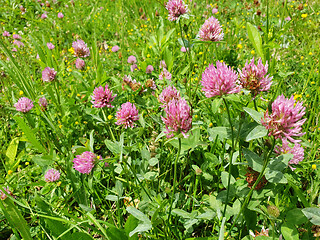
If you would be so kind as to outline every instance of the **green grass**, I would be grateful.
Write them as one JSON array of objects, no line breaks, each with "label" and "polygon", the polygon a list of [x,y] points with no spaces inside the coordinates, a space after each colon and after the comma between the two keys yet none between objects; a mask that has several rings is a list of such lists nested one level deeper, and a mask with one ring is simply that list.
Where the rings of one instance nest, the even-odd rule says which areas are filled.
[{"label": "green grass", "polygon": [[[194,239],[251,239],[249,232],[260,232],[263,227],[269,230],[269,239],[282,236],[286,239],[315,239],[314,225],[319,225],[320,144],[319,107],[320,90],[319,67],[319,21],[320,5],[317,1],[260,1],[258,5],[251,1],[234,1],[228,0],[216,2],[195,0],[188,3],[191,14],[188,19],[180,18],[179,23],[167,21],[168,13],[162,1],[146,0],[123,0],[67,1],[63,0],[43,6],[37,1],[3,1],[0,7],[0,124],[0,188],[8,186],[12,194],[0,206],[0,234],[10,239],[21,239],[30,234],[33,239]],[[271,103],[281,94],[303,101],[306,111],[301,144],[304,149],[304,159],[293,172],[288,166],[289,155],[277,156],[272,147],[272,141],[259,121],[264,112],[271,109]],[[248,92],[207,99],[203,93],[201,84],[202,72],[210,65],[220,61],[238,70],[253,58],[262,57],[269,65],[268,74],[274,78],[270,91],[259,94],[254,103]],[[187,138],[181,138],[168,139],[164,132],[165,126],[160,116],[165,117],[157,97],[168,84],[174,85],[192,108],[192,127]],[[213,6],[219,9],[214,16],[220,21],[225,35],[223,41],[218,43],[203,43],[197,40],[199,29],[211,13]],[[126,129],[115,124],[115,116],[119,106],[128,101],[134,103],[139,111],[140,117],[136,127]],[[107,85],[117,96],[112,104],[114,108],[97,109],[92,106],[91,98],[94,88]],[[81,174],[73,168],[73,159],[86,150],[102,156],[90,174]],[[81,38],[90,47],[90,56],[85,59],[85,69],[76,69],[71,43]],[[248,188],[248,166],[257,171],[256,178],[262,170],[263,162],[266,166],[267,185],[256,191]],[[157,90],[133,90],[123,82],[124,75],[129,75],[147,89],[146,84],[149,79],[154,79]],[[20,97],[27,97],[34,101],[34,108],[26,115],[16,111],[14,105]],[[42,81],[42,70],[49,65],[58,72],[56,81],[48,83]],[[60,181],[51,183],[45,182],[44,175],[50,167],[61,171]],[[172,81],[159,80],[160,60],[165,60],[168,70],[172,75]],[[138,70],[131,72],[127,59],[131,54],[137,58]],[[20,48],[13,45],[12,34],[19,34],[25,46]],[[46,97],[49,104],[44,112],[38,104],[39,97]],[[155,70],[150,74],[145,74],[145,68],[151,64]],[[24,226],[15,226],[21,217],[26,219]],[[276,214],[268,212],[268,206],[276,206]],[[48,41],[56,45],[52,51],[47,48]],[[115,53],[110,50],[116,44],[121,49]],[[190,49],[186,54],[179,50],[184,46]],[[5,30],[11,33],[10,37],[1,36]],[[39,18],[46,10],[48,19]],[[65,15],[62,19],[57,18],[58,11]],[[22,15],[20,4],[27,10]],[[18,52],[11,52],[14,46]],[[257,132],[251,132],[256,126]],[[282,144],[278,139],[275,144]]]}]

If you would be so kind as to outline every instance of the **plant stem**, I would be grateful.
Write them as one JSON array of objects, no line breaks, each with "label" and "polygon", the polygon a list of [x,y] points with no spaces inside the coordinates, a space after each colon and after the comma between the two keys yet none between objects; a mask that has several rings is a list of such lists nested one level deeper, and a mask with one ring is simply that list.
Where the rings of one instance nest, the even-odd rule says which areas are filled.
[{"label": "plant stem", "polygon": [[257,112],[258,110],[256,102],[256,99],[255,97],[253,101],[254,103],[254,107]]},{"label": "plant stem", "polygon": [[[209,44],[205,44],[205,47],[202,48],[203,52],[202,64],[200,70],[202,72],[204,67],[204,63],[206,58],[206,54],[207,54],[209,48]],[[196,97],[196,93],[199,85],[199,83],[201,79],[201,77],[199,76],[196,86],[193,97],[192,97],[191,101],[193,102],[195,97]]]},{"label": "plant stem", "polygon": [[130,164],[125,161],[122,161],[127,164],[127,165],[133,174],[135,178],[138,183],[139,187],[140,185],[141,187],[144,191],[148,197],[151,202],[152,200],[152,199],[150,195],[146,190],[143,185],[138,178],[135,172]]},{"label": "plant stem", "polygon": [[173,193],[171,199],[170,208],[168,217],[168,221],[170,220],[171,216],[172,207],[173,203],[173,199],[175,196],[176,186],[176,182],[177,178],[176,180],[177,170],[177,162],[179,158],[181,149],[181,138],[178,138],[178,144],[179,142],[178,150],[174,164],[174,172],[173,189]]},{"label": "plant stem", "polygon": [[231,117],[228,104],[226,99],[224,97],[223,99],[224,103],[225,103],[228,116],[230,126],[231,130],[232,144],[232,148],[230,156],[229,170],[228,181],[227,192],[225,204],[223,213],[223,217],[225,217],[225,215],[229,198],[230,186],[231,177],[232,163],[233,155],[235,147],[234,140],[234,136],[233,125],[231,119]]},{"label": "plant stem", "polygon": [[252,194],[256,187],[257,186],[264,175],[264,173],[268,164],[270,160],[270,157],[274,149],[275,143],[275,138],[273,138],[273,143],[271,148],[267,156],[264,161],[264,164],[262,170],[259,175],[257,179],[252,187],[249,192],[243,203],[239,213],[238,214],[231,227],[226,238],[228,238],[228,237],[230,234],[237,221],[244,210],[247,206],[250,200]]}]

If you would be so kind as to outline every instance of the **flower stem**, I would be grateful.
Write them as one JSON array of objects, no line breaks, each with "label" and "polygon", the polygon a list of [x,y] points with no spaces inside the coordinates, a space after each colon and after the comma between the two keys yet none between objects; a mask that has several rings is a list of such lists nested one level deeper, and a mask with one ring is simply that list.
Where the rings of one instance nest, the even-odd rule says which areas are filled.
[{"label": "flower stem", "polygon": [[229,198],[230,186],[231,176],[232,164],[233,154],[235,149],[234,138],[233,123],[232,125],[231,117],[228,104],[226,99],[224,97],[223,99],[224,103],[225,103],[228,116],[230,126],[231,130],[232,146],[232,148],[230,156],[229,168],[228,181],[227,192],[225,204],[223,213],[223,217],[225,217],[225,215]]},{"label": "flower stem", "polygon": [[132,167],[127,161],[122,161],[128,166],[130,170],[133,174],[139,186],[141,186],[141,187],[144,191],[148,197],[150,201],[153,201],[150,195],[146,190],[142,183],[141,183]]},{"label": "flower stem", "polygon": [[263,167],[257,179],[252,187],[249,192],[243,203],[239,213],[238,214],[231,227],[226,238],[229,236],[232,230],[240,216],[243,212],[244,210],[247,206],[250,200],[252,194],[256,187],[259,183],[263,176],[267,166],[270,161],[270,157],[274,149],[275,143],[275,138],[273,138],[273,143],[271,148],[266,158],[265,158]]},{"label": "flower stem", "polygon": [[171,216],[172,207],[173,203],[173,200],[175,196],[176,187],[177,173],[177,162],[179,158],[181,149],[181,138],[178,138],[178,144],[179,142],[178,150],[174,164],[174,172],[173,189],[173,193],[171,199],[170,208],[168,217],[168,221],[170,220]]},{"label": "flower stem", "polygon": [[[209,48],[209,44],[205,44],[205,48],[203,45],[203,53],[202,64],[200,70],[202,72],[204,67],[204,63],[206,58],[206,54],[207,54]],[[199,83],[201,79],[201,77],[199,76],[196,86],[193,97],[191,99],[193,103],[195,97],[196,97],[197,90],[199,85]]]}]

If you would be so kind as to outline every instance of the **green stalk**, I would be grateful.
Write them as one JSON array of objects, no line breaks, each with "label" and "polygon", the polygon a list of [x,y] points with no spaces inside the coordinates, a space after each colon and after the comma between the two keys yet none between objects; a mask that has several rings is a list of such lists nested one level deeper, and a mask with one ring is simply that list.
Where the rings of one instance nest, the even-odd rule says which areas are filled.
[{"label": "green stalk", "polygon": [[56,95],[56,96],[60,110],[61,116],[62,117],[64,116],[63,109],[61,104],[61,100],[60,95],[58,91],[58,83],[56,80],[54,84]]},{"label": "green stalk", "polygon": [[107,118],[105,113],[103,109],[102,110],[103,116],[106,124],[107,124],[109,130],[113,141],[116,142],[116,140],[112,130],[109,123],[107,123]]},{"label": "green stalk", "polygon": [[232,125],[231,117],[228,104],[226,99],[224,97],[223,99],[224,103],[225,103],[228,116],[230,126],[231,130],[232,144],[232,148],[230,156],[229,170],[228,181],[227,192],[225,204],[223,213],[223,217],[225,217],[225,215],[227,207],[230,189],[231,174],[232,164],[233,154],[235,149],[234,138],[233,123]]},{"label": "green stalk", "polygon": [[125,161],[122,162],[126,163],[129,168],[133,174],[135,178],[138,183],[139,187],[140,185],[141,187],[144,191],[148,197],[150,201],[153,201],[149,193],[148,193],[143,185],[138,178],[135,172],[130,164]]},{"label": "green stalk", "polygon": [[243,203],[239,213],[238,214],[231,227],[226,238],[227,239],[236,223],[242,213],[247,206],[253,193],[253,192],[260,181],[264,175],[266,168],[268,165],[270,161],[270,157],[274,149],[275,143],[275,138],[273,138],[273,144],[266,158],[265,157],[264,164],[262,170],[259,175],[257,179],[252,187],[249,192]]},{"label": "green stalk", "polygon": [[172,207],[173,203],[173,198],[175,197],[176,187],[176,183],[177,167],[177,162],[179,158],[181,149],[181,138],[178,138],[178,144],[179,142],[178,150],[174,164],[174,172],[173,189],[173,193],[171,198],[170,207],[168,218],[168,222],[170,220],[171,216]]},{"label": "green stalk", "polygon": [[[267,1],[267,16],[266,31],[267,29],[266,38],[266,44],[268,44],[269,38],[268,36],[269,32],[269,0],[265,0]],[[268,47],[266,50],[266,59],[269,64],[270,61],[270,52]]]},{"label": "green stalk", "polygon": [[253,101],[254,103],[254,107],[257,112],[258,110],[256,102],[256,99],[255,96]]},{"label": "green stalk", "polygon": [[[196,198],[196,194],[199,181],[199,177],[200,176],[196,175],[196,181],[195,182],[193,196],[195,200]],[[193,208],[194,206],[194,200],[193,202]]]},{"label": "green stalk", "polygon": [[[202,64],[200,70],[202,73],[204,66],[205,59],[206,57],[206,53],[207,53],[209,48],[209,44],[205,44],[206,47],[204,47],[202,48],[203,52]],[[196,86],[193,97],[192,96],[191,100],[193,103],[194,99],[196,96],[197,91],[201,77],[199,76]]]}]

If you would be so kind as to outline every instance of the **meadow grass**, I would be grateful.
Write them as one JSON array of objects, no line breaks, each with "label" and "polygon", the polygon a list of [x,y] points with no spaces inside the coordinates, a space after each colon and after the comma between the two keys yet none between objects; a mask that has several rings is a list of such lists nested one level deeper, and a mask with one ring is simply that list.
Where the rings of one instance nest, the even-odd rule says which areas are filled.
[{"label": "meadow grass", "polygon": [[[320,3],[316,1],[265,0],[261,1],[217,1],[197,0],[187,1],[189,12],[180,16],[176,21],[168,21],[167,1],[145,0],[44,1],[2,0],[0,7],[0,123],[0,173],[0,234],[3,239],[224,239],[315,239],[320,236],[319,186],[320,182],[320,143],[319,106],[320,90],[319,67],[319,23]],[[240,75],[232,82],[232,74],[224,69],[221,75],[213,74],[206,79],[204,72],[225,63],[237,75],[252,58],[268,66],[267,74],[272,78],[272,86],[264,91],[253,92],[253,88],[234,89],[239,85]],[[218,20],[224,34],[222,41],[200,41],[199,30],[207,19],[212,16]],[[294,123],[300,101],[305,108],[304,123],[299,131],[306,134],[294,136],[295,142],[283,135],[283,124]],[[287,116],[284,122],[270,124],[281,130],[278,134],[266,127],[267,116],[276,112],[277,99],[283,94],[288,100],[292,95],[291,104],[282,99],[279,105],[286,103],[277,119]],[[219,78],[223,81],[218,94],[209,97],[203,82],[210,84]],[[162,100],[161,95],[168,86],[176,87],[175,99],[166,102],[167,94]],[[33,101],[30,112],[16,106],[23,96]],[[80,39],[84,42],[79,51],[73,44]],[[46,79],[43,72],[46,67],[53,68]],[[48,103],[39,105],[39,99],[44,97]],[[286,150],[283,140],[290,140]],[[229,91],[222,91],[222,86],[230,87]],[[83,53],[86,49],[91,52],[87,57]],[[48,43],[52,43],[55,47],[49,50]],[[150,64],[154,70],[146,72]],[[261,80],[254,87],[261,87]],[[298,158],[297,164],[291,163]]]}]

